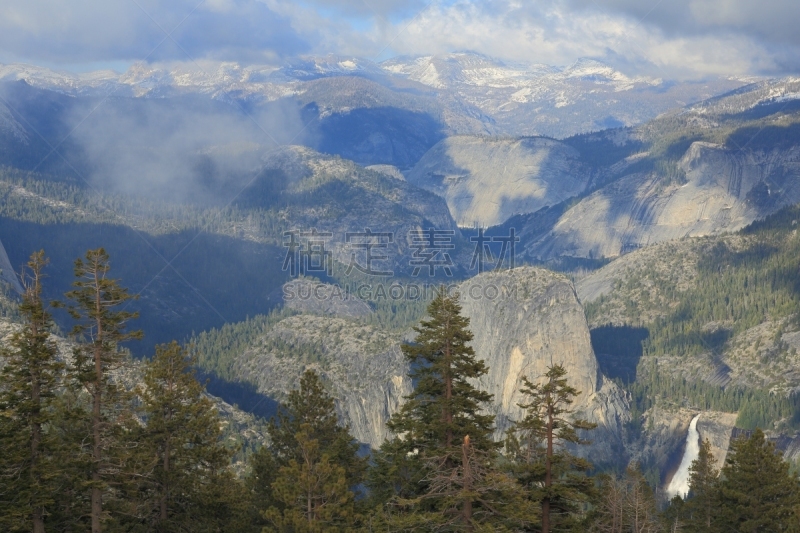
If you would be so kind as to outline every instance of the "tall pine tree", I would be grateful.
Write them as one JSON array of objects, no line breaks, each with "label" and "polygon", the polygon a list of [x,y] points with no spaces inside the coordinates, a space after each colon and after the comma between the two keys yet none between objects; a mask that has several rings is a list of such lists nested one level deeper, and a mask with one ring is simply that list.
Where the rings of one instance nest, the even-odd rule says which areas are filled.
[{"label": "tall pine tree", "polygon": [[523,377],[523,387],[520,391],[526,400],[518,405],[525,411],[525,417],[510,429],[506,445],[507,452],[512,462],[512,470],[521,484],[530,493],[531,499],[541,502],[541,532],[545,533],[571,527],[580,504],[588,501],[594,489],[594,483],[585,473],[593,467],[588,461],[569,452],[567,445],[589,444],[581,438],[578,432],[592,429],[597,426],[575,416],[572,404],[580,392],[567,384],[567,372],[562,365],[554,365],[549,368],[541,383],[533,383],[527,377]]},{"label": "tall pine tree", "polygon": [[54,502],[54,477],[60,466],[55,459],[60,443],[45,429],[53,421],[54,411],[53,403],[60,385],[63,365],[57,358],[57,348],[51,337],[52,320],[42,301],[42,288],[43,270],[48,262],[42,250],[32,255],[22,276],[24,291],[19,311],[24,323],[20,330],[12,334],[8,348],[2,351],[4,362],[0,392],[0,447],[2,454],[0,461],[0,481],[2,488],[0,495],[0,527],[7,531],[31,531],[41,533],[45,532],[45,517]]},{"label": "tall pine tree", "polygon": [[[302,514],[304,523],[310,521],[320,527],[325,523],[334,528],[341,527],[345,517],[352,518],[352,504],[359,486],[363,481],[367,463],[365,458],[359,457],[359,446],[346,427],[339,424],[334,400],[327,392],[318,374],[310,369],[304,372],[297,389],[290,392],[286,401],[279,408],[277,417],[271,420],[268,429],[270,445],[259,450],[253,458],[253,467],[248,482],[256,509],[269,512],[267,525],[282,530]],[[304,510],[298,510],[290,497],[295,489],[304,493],[305,505]],[[306,484],[303,488],[292,485],[293,476],[302,476]],[[318,513],[316,504],[324,500],[330,509]],[[311,481],[316,476],[316,484]]]},{"label": "tall pine tree", "polygon": [[354,500],[354,494],[348,487],[346,470],[331,459],[330,455],[321,451],[320,441],[311,437],[313,431],[310,424],[301,424],[299,432],[295,434],[297,449],[294,457],[284,466],[280,467],[271,485],[273,502],[277,503],[262,513],[270,525],[264,528],[264,532],[273,531],[280,533],[343,533],[354,528],[356,519]]},{"label": "tall pine tree", "polygon": [[141,338],[141,331],[126,332],[126,324],[138,315],[120,308],[134,297],[119,285],[119,281],[109,277],[110,267],[109,257],[103,248],[87,251],[84,259],[76,259],[74,271],[76,279],[73,283],[74,289],[65,295],[74,303],[69,307],[70,314],[77,322],[72,332],[81,343],[74,351],[75,378],[84,388],[89,397],[89,450],[91,458],[88,484],[91,502],[90,516],[92,533],[101,533],[106,515],[103,508],[103,495],[109,487],[109,483],[121,468],[120,462],[113,459],[113,453],[119,450],[120,416],[127,408],[124,391],[113,377],[113,373],[125,365],[126,359],[119,345],[125,341]]},{"label": "tall pine tree", "polygon": [[[370,485],[377,499],[394,503],[388,510],[403,509],[397,519],[409,527],[418,522],[429,528],[450,527],[472,530],[477,516],[495,517],[501,513],[479,513],[477,507],[490,504],[478,497],[477,482],[489,481],[487,476],[474,477],[476,471],[467,472],[470,462],[463,459],[466,452],[469,457],[481,456],[485,464],[494,462],[498,446],[492,439],[494,419],[482,411],[492,399],[491,394],[478,390],[472,382],[489,372],[484,362],[478,358],[469,344],[473,337],[468,328],[468,319],[462,316],[457,296],[448,296],[443,287],[428,307],[428,318],[414,328],[417,335],[413,343],[404,344],[402,349],[411,367],[410,376],[416,385],[400,410],[389,420],[388,427],[396,436],[384,444],[375,458],[375,467],[371,470]],[[504,483],[498,483],[493,492],[497,492]],[[447,518],[447,512],[457,519]]]},{"label": "tall pine tree", "polygon": [[798,524],[797,510],[800,503],[800,487],[797,476],[790,472],[790,465],[776,452],[774,444],[767,441],[764,434],[760,429],[756,429],[750,438],[741,437],[733,442],[721,474],[716,511],[716,515],[713,519],[712,531],[754,532],[761,531],[797,531]]},{"label": "tall pine tree", "polygon": [[205,387],[197,381],[193,368],[194,361],[182,347],[174,342],[157,347],[155,357],[144,366],[144,386],[138,390],[146,425],[142,432],[141,442],[148,454],[153,456],[153,464],[143,485],[147,496],[147,510],[143,521],[156,531],[167,532],[215,530],[224,527],[224,523],[214,524],[204,512],[204,497],[215,485],[220,486],[230,481],[225,475],[230,464],[231,452],[224,447],[221,441],[220,419],[215,406],[205,393]]},{"label": "tall pine tree", "polygon": [[690,467],[689,491],[689,497],[686,503],[684,513],[687,518],[687,530],[700,533],[712,530],[712,521],[718,494],[719,473],[715,466],[714,456],[711,452],[711,445],[708,438],[701,443],[697,459],[693,461]]}]

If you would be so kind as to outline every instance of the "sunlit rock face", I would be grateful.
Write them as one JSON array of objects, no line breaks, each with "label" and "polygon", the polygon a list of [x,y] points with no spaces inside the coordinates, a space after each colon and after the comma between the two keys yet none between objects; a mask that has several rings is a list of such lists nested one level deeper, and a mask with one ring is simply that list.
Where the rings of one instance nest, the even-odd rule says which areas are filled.
[{"label": "sunlit rock face", "polygon": [[[412,389],[408,365],[400,349],[400,338],[371,326],[357,324],[351,320],[336,316],[299,315],[286,318],[266,329],[258,342],[244,351],[234,364],[234,370],[239,379],[255,384],[259,392],[277,400],[284,400],[287,392],[298,386],[302,373],[307,369],[313,369],[320,375],[336,402],[336,408],[343,424],[349,426],[352,435],[359,441],[376,448],[390,435],[386,423]],[[288,345],[294,347],[297,353],[289,356],[283,348]]]},{"label": "sunlit rock face", "polygon": [[705,142],[694,142],[676,165],[685,175],[685,180],[670,180],[658,172],[630,174],[591,194],[561,215],[550,227],[522,230],[525,253],[528,257],[544,259],[560,256],[591,257],[613,257],[650,244],[692,236],[702,236],[737,230],[756,220],[800,200],[800,169],[797,164],[800,146],[780,151],[740,151]]},{"label": "sunlit rock face", "polygon": [[524,376],[535,382],[553,365],[560,364],[567,370],[569,383],[581,393],[574,405],[583,416],[599,426],[590,436],[595,443],[583,452],[599,463],[618,461],[622,443],[622,425],[628,419],[629,406],[622,392],[599,373],[583,309],[577,299],[572,283],[562,275],[539,268],[523,267],[510,270],[482,274],[460,285],[459,289],[463,303],[463,312],[470,320],[470,328],[474,335],[472,344],[476,353],[489,366],[489,373],[478,381],[479,387],[495,395],[491,412],[497,416],[498,438],[513,421],[522,419],[523,412],[518,404],[524,400],[519,391]]},{"label": "sunlit rock face", "polygon": [[427,152],[408,173],[408,182],[444,197],[451,213],[459,226],[488,226],[500,224],[515,214],[534,212],[543,207],[557,204],[582,192],[589,182],[589,173],[580,162],[578,151],[556,140],[541,138],[527,138],[515,139],[472,136],[455,136],[441,141]]},{"label": "sunlit rock face", "polygon": [[[578,451],[598,464],[616,463],[626,455],[622,447],[623,425],[629,418],[629,405],[623,393],[599,373],[584,313],[570,281],[562,275],[539,268],[523,267],[515,269],[481,274],[459,285],[457,289],[474,338],[471,344],[477,356],[486,362],[490,372],[475,384],[494,395],[494,401],[487,410],[497,417],[496,438],[501,439],[513,420],[521,420],[523,412],[518,405],[523,399],[519,392],[524,375],[535,382],[551,365],[562,364],[568,370],[570,384],[581,392],[575,404],[581,416],[599,425],[589,436],[595,443]],[[234,368],[239,379],[255,384],[260,392],[278,400],[295,386],[304,369],[315,368],[327,383],[343,422],[349,425],[354,437],[376,448],[390,435],[385,424],[412,390],[408,364],[400,349],[402,336],[352,321],[352,308],[316,310],[324,316],[299,315],[286,318],[266,329],[261,339],[239,357]],[[281,346],[306,347],[313,358],[283,354]]]}]

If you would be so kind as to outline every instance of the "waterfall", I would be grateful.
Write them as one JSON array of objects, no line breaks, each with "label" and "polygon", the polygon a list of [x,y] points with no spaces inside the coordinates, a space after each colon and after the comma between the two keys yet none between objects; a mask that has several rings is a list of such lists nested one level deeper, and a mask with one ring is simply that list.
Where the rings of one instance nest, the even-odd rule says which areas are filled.
[{"label": "waterfall", "polygon": [[689,491],[689,470],[693,461],[698,458],[700,439],[696,426],[700,415],[698,414],[692,420],[690,424],[686,440],[685,452],[678,468],[671,480],[667,488],[667,494],[670,499],[678,493],[681,497],[685,498]]}]

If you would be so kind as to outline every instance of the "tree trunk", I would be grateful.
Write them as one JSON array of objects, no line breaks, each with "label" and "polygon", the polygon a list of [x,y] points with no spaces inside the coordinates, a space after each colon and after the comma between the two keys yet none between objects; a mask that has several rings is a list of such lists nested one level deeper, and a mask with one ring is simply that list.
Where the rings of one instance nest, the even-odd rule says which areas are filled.
[{"label": "tree trunk", "polygon": [[[40,453],[39,449],[41,441],[41,424],[39,419],[41,411],[41,384],[38,370],[35,366],[31,371],[31,397],[32,401],[31,424],[31,462],[30,469],[32,485],[38,490],[42,490],[38,486],[39,479],[38,470],[39,457]],[[44,533],[44,509],[36,504],[32,513],[32,533]],[[39,273],[37,270],[34,274],[34,285],[28,289],[31,301],[39,298]],[[31,337],[37,340],[40,330],[38,322],[34,319],[30,324]]]},{"label": "tree trunk", "polygon": [[[164,483],[162,493],[160,500],[160,520],[165,523],[168,518],[168,502],[170,490],[170,480],[169,476],[170,472],[171,436],[171,432],[167,428],[164,449],[163,465],[164,475]],[[167,388],[171,394],[174,390],[174,383],[171,376],[167,380]],[[165,418],[168,425],[171,420],[173,412],[168,409]]]},{"label": "tree trunk", "polygon": [[462,518],[464,525],[466,531],[473,532],[472,517],[472,499],[470,493],[472,486],[472,474],[470,464],[469,450],[470,446],[470,441],[469,436],[465,436],[462,446],[463,489],[465,493],[462,512]]},{"label": "tree trunk", "polygon": [[168,508],[167,506],[169,494],[169,483],[170,459],[170,444],[168,439],[165,445],[163,464],[164,474],[165,479],[162,494],[160,500],[160,519],[162,523],[167,521],[168,515]]},{"label": "tree trunk", "polygon": [[101,398],[98,381],[93,397],[93,415],[92,419],[93,433],[93,453],[92,479],[93,485],[91,493],[91,521],[92,533],[102,533],[100,519],[102,512],[102,493],[99,485],[101,481],[99,467],[102,456],[101,451],[100,416],[101,410]]},{"label": "tree trunk", "polygon": [[103,337],[102,310],[99,280],[95,269],[95,285],[96,289],[95,300],[96,324],[97,328],[94,352],[95,376],[94,390],[92,391],[93,401],[92,426],[93,438],[93,459],[92,476],[93,486],[91,494],[91,521],[92,533],[102,533],[101,521],[102,509],[102,498],[100,468],[102,457],[101,430],[101,411],[103,371],[102,364]]},{"label": "tree trunk", "polygon": [[[32,380],[32,396],[33,404],[31,430],[31,462],[30,469],[32,485],[38,488],[35,490],[42,490],[38,485],[38,472],[39,450],[41,439],[41,425],[39,421],[40,407],[40,385],[38,375],[34,371],[31,376]],[[33,533],[44,533],[44,509],[38,505],[34,507],[32,515],[32,529]]]},{"label": "tree trunk", "polygon": [[452,431],[452,383],[451,360],[450,345],[449,340],[445,343],[445,374],[443,377],[445,384],[445,407],[443,412],[443,416],[446,427],[446,447],[450,448],[452,445],[453,436]]},{"label": "tree trunk", "polygon": [[552,403],[548,397],[547,430],[546,428],[547,442],[547,447],[545,461],[545,484],[546,494],[542,501],[542,533],[550,533],[550,501],[549,490],[552,485],[552,475],[553,437],[553,412]]}]

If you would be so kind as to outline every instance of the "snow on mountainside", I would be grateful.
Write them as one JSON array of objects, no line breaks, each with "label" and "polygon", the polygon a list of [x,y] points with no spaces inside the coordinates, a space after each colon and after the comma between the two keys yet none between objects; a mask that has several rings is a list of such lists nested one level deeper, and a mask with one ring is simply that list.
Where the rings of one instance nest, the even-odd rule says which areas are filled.
[{"label": "snow on mountainside", "polygon": [[[324,80],[360,78],[379,85],[403,98],[413,95],[429,99],[454,134],[540,135],[561,138],[584,132],[641,123],[669,110],[736,89],[746,83],[739,80],[714,79],[701,82],[678,83],[643,77],[631,77],[603,63],[583,58],[566,68],[505,63],[476,53],[460,53],[412,58],[400,57],[379,63],[350,56],[309,56],[292,59],[281,65],[263,66],[243,66],[236,63],[204,62],[200,64],[134,64],[123,74],[106,71],[81,74],[64,73],[26,65],[0,65],[0,82],[23,80],[31,86],[75,96],[91,94],[159,98],[191,94],[203,94],[222,101],[244,100],[271,101],[296,97],[314,89],[314,84]],[[340,95],[337,88],[348,88],[348,83],[330,85],[327,98],[352,100],[342,107],[343,112],[360,109],[358,95]],[[475,120],[484,125],[476,129]]]},{"label": "snow on mountainside", "polygon": [[494,119],[493,127],[497,133],[516,135],[541,135],[562,138],[578,133],[641,123],[665,111],[726,92],[741,86],[745,81],[718,79],[697,82],[675,83],[655,78],[629,76],[599,61],[583,58],[565,68],[540,65],[511,65],[476,53],[462,52],[441,56],[407,57],[395,58],[381,63],[384,71],[437,89],[453,98],[476,107]]},{"label": "snow on mountainside", "polygon": [[439,88],[456,88],[460,85],[497,88],[515,88],[519,89],[550,86],[554,88],[561,82],[568,80],[581,79],[598,83],[615,84],[619,90],[630,88],[631,84],[638,83],[656,86],[662,83],[661,79],[641,78],[631,78],[603,63],[589,59],[580,59],[565,69],[544,65],[511,65],[475,53],[456,53],[444,56],[426,56],[415,58],[394,58],[381,64],[384,70],[396,75],[400,75],[429,86]]},{"label": "snow on mountainside", "polygon": [[519,87],[528,81],[538,76],[558,71],[556,68],[542,65],[537,65],[531,68],[508,65],[477,54],[462,53],[445,56],[426,56],[414,58],[402,57],[389,60],[381,63],[381,67],[391,74],[403,76],[429,86],[442,89],[463,84],[487,87]]},{"label": "snow on mountainside", "polygon": [[23,64],[12,64],[6,65],[0,64],[0,81],[24,81],[35,87],[71,94],[79,94],[99,90],[107,89],[118,83],[119,74],[110,70],[96,71],[87,73],[77,74],[61,71],[55,71],[42,67]]},{"label": "snow on mountainside", "polygon": [[800,77],[788,77],[762,81],[747,85],[739,89],[699,103],[691,107],[686,111],[704,114],[738,114],[762,106],[773,104],[783,104],[800,99]]}]

